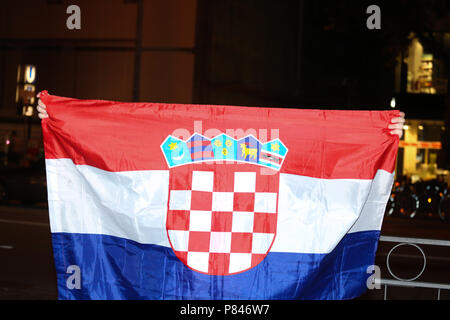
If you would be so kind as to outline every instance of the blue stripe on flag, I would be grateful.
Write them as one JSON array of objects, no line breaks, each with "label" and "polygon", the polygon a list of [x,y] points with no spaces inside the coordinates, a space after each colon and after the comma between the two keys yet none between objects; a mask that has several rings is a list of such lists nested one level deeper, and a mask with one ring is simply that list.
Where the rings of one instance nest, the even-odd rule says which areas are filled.
[{"label": "blue stripe on flag", "polygon": [[[225,276],[211,276],[193,271],[176,258],[171,248],[156,245],[142,244],[126,239],[113,236],[90,234],[53,233],[52,238],[58,284],[59,299],[232,299],[348,299],[357,297],[366,291],[366,281],[369,276],[366,272],[368,266],[373,265],[380,231],[365,231],[347,234],[330,254],[306,254],[270,252],[264,260],[254,268],[240,274]],[[81,275],[81,289],[69,289],[65,283],[72,274],[66,273],[68,265],[76,265],[80,267]]]}]

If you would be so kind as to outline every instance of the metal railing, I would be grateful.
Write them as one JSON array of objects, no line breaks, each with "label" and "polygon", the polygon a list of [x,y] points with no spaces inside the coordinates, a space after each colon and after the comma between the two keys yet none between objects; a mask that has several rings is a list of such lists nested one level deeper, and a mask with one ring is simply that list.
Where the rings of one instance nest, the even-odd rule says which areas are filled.
[{"label": "metal railing", "polygon": [[[419,278],[425,270],[426,266],[426,257],[425,253],[419,245],[419,244],[423,245],[442,246],[450,247],[450,241],[433,239],[416,238],[385,236],[380,236],[380,242],[392,242],[399,243],[391,249],[387,255],[386,262],[389,273],[397,280],[389,279],[375,279],[375,284],[384,285],[384,300],[387,300],[387,286],[428,288],[437,289],[437,300],[440,300],[441,290],[450,290],[450,284],[414,281]],[[405,245],[410,245],[417,248],[422,254],[424,261],[422,269],[418,275],[412,278],[407,279],[403,279],[394,274],[391,269],[389,263],[389,258],[392,252],[397,248]]]}]

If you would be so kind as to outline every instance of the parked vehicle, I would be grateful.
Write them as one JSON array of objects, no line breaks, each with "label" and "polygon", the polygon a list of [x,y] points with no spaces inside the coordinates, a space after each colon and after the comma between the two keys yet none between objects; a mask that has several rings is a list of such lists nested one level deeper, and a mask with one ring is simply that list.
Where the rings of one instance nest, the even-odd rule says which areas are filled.
[{"label": "parked vehicle", "polygon": [[419,200],[416,193],[414,186],[408,183],[403,183],[396,181],[394,184],[393,189],[386,208],[386,214],[389,216],[403,216],[411,218],[414,218],[417,213],[419,206]]},{"label": "parked vehicle", "polygon": [[395,182],[385,212],[387,216],[400,216],[419,219],[424,218],[435,218],[444,220],[448,220],[450,216],[450,197],[448,185],[441,179],[437,179],[426,181],[419,181],[413,184],[407,177],[403,177]]}]

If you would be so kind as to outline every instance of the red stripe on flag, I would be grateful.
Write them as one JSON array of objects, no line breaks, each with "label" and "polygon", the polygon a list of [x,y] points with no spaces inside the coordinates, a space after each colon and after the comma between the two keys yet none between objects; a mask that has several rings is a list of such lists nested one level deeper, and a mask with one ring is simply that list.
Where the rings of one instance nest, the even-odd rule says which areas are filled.
[{"label": "red stripe on flag", "polygon": [[70,158],[77,164],[85,164],[109,171],[154,170],[168,170],[167,164],[160,147],[161,143],[171,134],[182,131],[190,134],[183,139],[188,139],[194,130],[194,121],[202,121],[203,131],[229,133],[232,129],[238,135],[233,138],[240,139],[249,134],[247,130],[254,132],[269,140],[275,138],[267,135],[276,129],[279,133],[278,137],[289,150],[280,172],[323,178],[339,178],[372,179],[379,168],[393,173],[398,146],[398,136],[390,134],[388,128],[391,118],[398,116],[400,111],[348,111],[276,108],[254,108],[230,106],[194,105],[187,104],[181,105],[157,103],[126,103],[96,100],[81,100],[48,95],[41,98],[47,106],[49,118],[42,120],[46,159]]}]

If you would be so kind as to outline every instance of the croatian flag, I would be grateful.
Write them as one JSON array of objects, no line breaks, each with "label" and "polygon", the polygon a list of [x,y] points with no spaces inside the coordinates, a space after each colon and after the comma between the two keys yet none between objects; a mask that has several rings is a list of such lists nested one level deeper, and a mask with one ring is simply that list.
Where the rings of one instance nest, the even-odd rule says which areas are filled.
[{"label": "croatian flag", "polygon": [[45,149],[50,221],[59,299],[348,299],[357,297],[367,290],[368,267],[373,265],[385,208],[391,189],[399,136],[390,135],[387,128],[391,118],[398,116],[398,111],[340,111],[152,103],[128,103],[94,100],[81,100],[50,95],[44,91],[41,98],[47,106],[49,118],[42,120]]}]

